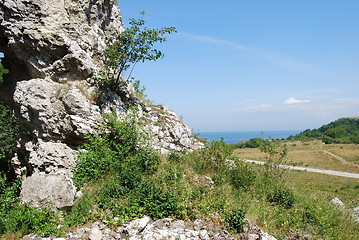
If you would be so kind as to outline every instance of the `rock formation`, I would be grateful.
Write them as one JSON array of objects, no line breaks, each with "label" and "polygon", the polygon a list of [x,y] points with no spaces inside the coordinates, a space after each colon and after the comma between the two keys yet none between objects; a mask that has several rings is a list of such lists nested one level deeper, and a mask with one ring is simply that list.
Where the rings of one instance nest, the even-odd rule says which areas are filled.
[{"label": "rock formation", "polygon": [[[120,239],[133,240],[143,239],[150,240],[166,239],[173,240],[177,239],[204,240],[209,240],[213,239],[218,240],[233,240],[237,239],[246,240],[254,240],[258,239],[265,240],[276,240],[276,238],[268,234],[246,219],[245,222],[243,232],[235,235],[230,234],[223,226],[211,223],[201,219],[197,219],[193,221],[188,220],[186,221],[169,218],[153,220],[149,217],[145,216],[143,218],[132,221],[114,229],[109,229],[107,220],[93,223],[91,227],[79,228],[73,232],[66,234],[66,238],[43,238],[32,235],[28,235],[24,237],[24,240],[75,240],[79,239],[102,240],[122,240]],[[290,239],[312,239],[310,238],[287,238]]]},{"label": "rock formation", "polygon": [[[72,182],[72,173],[76,156],[76,148],[84,142],[86,134],[96,132],[104,120],[101,114],[110,111],[124,112],[124,105],[131,103],[131,85],[122,86],[124,94],[118,95],[112,92],[99,96],[95,83],[97,74],[103,66],[103,59],[101,53],[106,47],[122,30],[122,22],[119,9],[113,0],[2,0],[0,4],[0,52],[4,53],[3,65],[11,71],[5,77],[0,92],[0,98],[13,108],[20,123],[29,131],[28,135],[21,137],[18,144],[18,154],[12,159],[12,167],[17,176],[26,174],[27,178],[23,181],[21,196],[24,202],[31,203],[35,206],[43,206],[49,201],[57,208],[72,206],[76,196],[76,190]],[[150,115],[147,128],[152,131],[155,144],[162,152],[190,150],[201,145],[196,145],[189,128],[178,119],[175,114],[163,108],[141,104]]]}]

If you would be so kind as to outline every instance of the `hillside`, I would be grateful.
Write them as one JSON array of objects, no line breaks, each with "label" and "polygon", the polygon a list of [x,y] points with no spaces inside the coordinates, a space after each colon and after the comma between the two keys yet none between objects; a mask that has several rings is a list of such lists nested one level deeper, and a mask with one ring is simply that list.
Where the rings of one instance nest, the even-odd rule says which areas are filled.
[{"label": "hillside", "polygon": [[359,144],[359,117],[352,117],[350,118],[341,118],[337,120],[323,126],[317,129],[312,130],[308,129],[297,135],[288,137],[288,140],[301,140],[305,141],[310,140],[314,140],[318,139],[328,144],[333,143],[352,143]]},{"label": "hillside", "polygon": [[[334,197],[325,198],[321,192],[306,192],[288,184],[289,172],[276,166],[285,162],[288,149],[282,142],[271,139],[263,140],[261,150],[267,164],[259,166],[244,162],[234,156],[232,147],[221,141],[206,142],[193,136],[191,130],[175,114],[164,106],[155,105],[146,99],[136,79],[126,78],[120,74],[133,64],[162,57],[162,52],[150,48],[154,41],[164,42],[162,34],[173,32],[173,28],[150,29],[144,26],[144,19],[130,21],[132,27],[124,29],[119,8],[115,0],[63,0],[8,0],[0,2],[0,51],[4,56],[0,70],[4,75],[0,90],[0,239],[50,240],[185,239],[197,240],[224,239],[260,239],[264,240],[287,239],[356,239],[359,226],[349,214],[354,214],[353,208],[358,205],[352,196],[345,198],[346,208],[338,208],[329,201]],[[336,182],[336,189],[343,189],[351,194],[358,189],[357,182]]]}]

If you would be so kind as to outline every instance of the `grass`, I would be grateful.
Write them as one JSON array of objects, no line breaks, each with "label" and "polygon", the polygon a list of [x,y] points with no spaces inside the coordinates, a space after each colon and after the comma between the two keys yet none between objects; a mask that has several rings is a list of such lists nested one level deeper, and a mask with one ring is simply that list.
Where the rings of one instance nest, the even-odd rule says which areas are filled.
[{"label": "grass", "polygon": [[[285,211],[281,208],[276,206],[268,206],[267,201],[260,200],[251,201],[248,211],[248,217],[262,228],[273,234],[280,239],[286,238],[285,232],[289,229],[311,234],[316,239],[358,239],[357,234],[359,231],[359,224],[349,223],[353,209],[359,205],[359,183],[357,179],[347,178],[314,173],[299,171],[287,171],[285,175],[286,186],[294,192],[296,202],[293,208]],[[352,144],[336,144],[324,145],[321,141],[303,142],[296,142],[289,142],[290,146],[290,150],[288,154],[288,158],[293,164],[316,168],[342,171],[358,173],[359,169],[352,165],[346,164],[324,153],[323,150],[329,151],[347,160],[359,158],[358,145]],[[257,148],[235,149],[234,156],[241,158],[253,159],[265,161],[265,155]],[[337,197],[343,201],[345,205],[345,209],[339,209],[333,206],[329,201],[335,197]]]},{"label": "grass", "polygon": [[[307,167],[330,170],[342,171],[354,173],[359,173],[359,164],[358,166],[346,164],[327,154],[323,152],[325,150],[329,151],[341,157],[350,162],[354,163],[358,162],[359,156],[359,144],[325,144],[320,141],[316,141],[304,142],[296,141],[294,142],[289,142],[290,150],[287,159],[291,164],[300,166]],[[234,149],[234,155],[240,158],[257,160],[264,161],[266,156],[257,148],[245,148],[241,149]]]},{"label": "grass", "polygon": [[314,173],[299,171],[291,171],[288,180],[288,185],[295,189],[299,193],[303,195],[309,195],[314,194],[319,195],[324,199],[329,201],[335,197],[337,197],[345,203],[348,208],[353,208],[359,206],[359,183],[357,179],[347,178]]},{"label": "grass", "polygon": [[328,145],[325,145],[324,148],[328,151],[340,156],[351,163],[358,164],[358,169],[359,167],[359,144],[332,144]]},{"label": "grass", "polygon": [[[189,219],[204,218],[211,221],[217,226],[226,227],[234,235],[242,230],[244,217],[248,218],[264,230],[279,239],[285,239],[291,231],[309,234],[315,239],[356,239],[356,235],[359,230],[359,225],[350,220],[349,209],[358,205],[358,184],[355,180],[303,172],[296,172],[274,168],[270,166],[260,166],[239,161],[232,155],[232,148],[221,141],[212,142],[202,149],[189,154],[173,153],[167,156],[157,154],[143,144],[139,147],[138,140],[144,141],[141,136],[136,122],[132,117],[120,123],[110,116],[107,125],[108,132],[90,137],[85,147],[87,151],[80,154],[75,173],[75,182],[82,187],[83,195],[72,208],[63,213],[63,218],[55,218],[45,212],[38,212],[41,222],[34,221],[31,214],[24,220],[13,211],[20,207],[18,203],[7,206],[6,204],[18,191],[14,188],[10,189],[3,184],[2,190],[5,196],[0,214],[9,219],[19,218],[17,225],[27,227],[16,235],[10,225],[2,230],[2,239],[34,232],[48,236],[54,233],[58,236],[79,226],[85,226],[91,222],[101,220],[107,220],[110,226],[115,227],[133,219],[146,215],[156,219],[170,216],[179,219]],[[282,146],[276,142],[268,140],[265,150],[268,156],[276,158],[274,162],[280,161],[288,152],[281,152]],[[318,144],[306,145],[292,142],[296,154],[303,155],[307,148],[307,159],[318,150]],[[256,149],[236,149],[236,155],[245,158],[263,159],[263,153]],[[330,199],[337,196],[347,204],[347,210],[338,209],[330,203]],[[63,229],[57,230],[56,225],[64,225]],[[27,228],[28,219],[34,224]],[[225,160],[230,158],[234,159],[231,163]],[[43,225],[49,228],[45,233]],[[114,217],[120,218],[115,222]],[[7,215],[8,211],[14,215]]]}]

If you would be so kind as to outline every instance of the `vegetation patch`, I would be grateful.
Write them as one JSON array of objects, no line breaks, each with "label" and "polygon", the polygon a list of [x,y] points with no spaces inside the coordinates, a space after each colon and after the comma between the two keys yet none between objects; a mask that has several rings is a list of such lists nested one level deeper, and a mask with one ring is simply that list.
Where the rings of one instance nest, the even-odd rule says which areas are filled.
[{"label": "vegetation patch", "polygon": [[341,118],[337,120],[321,127],[317,129],[312,130],[308,129],[301,133],[295,136],[290,136],[287,140],[300,140],[304,141],[313,140],[317,140],[319,139],[328,144],[335,143],[343,143],[348,144],[350,143],[359,144],[359,118]]}]

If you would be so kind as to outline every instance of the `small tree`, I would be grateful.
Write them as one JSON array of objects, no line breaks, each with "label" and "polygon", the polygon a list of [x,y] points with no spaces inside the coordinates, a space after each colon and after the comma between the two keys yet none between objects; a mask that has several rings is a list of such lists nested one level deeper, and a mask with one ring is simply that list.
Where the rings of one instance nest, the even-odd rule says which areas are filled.
[{"label": "small tree", "polygon": [[[106,67],[106,71],[104,73],[102,85],[103,84],[107,86],[116,88],[120,83],[122,73],[132,67],[129,77],[130,77],[134,67],[138,62],[151,61],[155,61],[164,56],[162,52],[153,48],[154,44],[158,42],[161,43],[166,41],[165,34],[170,34],[176,32],[175,27],[165,27],[158,29],[152,29],[145,27],[145,22],[142,18],[137,20],[132,18],[130,22],[131,27],[119,34],[116,41],[105,50],[104,53]],[[144,15],[144,11],[140,14]]]},{"label": "small tree", "polygon": [[279,166],[282,165],[286,164],[286,159],[288,155],[288,147],[286,144],[282,144],[280,141],[270,138],[265,140],[264,140],[260,147],[259,148],[265,155],[265,173],[266,177],[272,178],[274,180],[278,182],[283,181],[283,173],[287,170],[282,168]]}]

